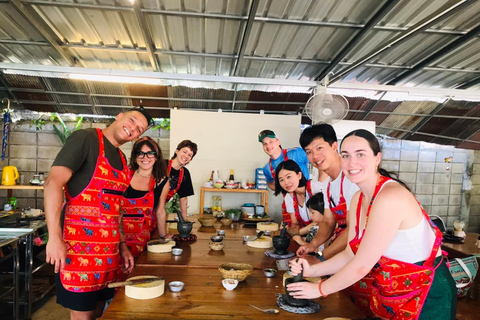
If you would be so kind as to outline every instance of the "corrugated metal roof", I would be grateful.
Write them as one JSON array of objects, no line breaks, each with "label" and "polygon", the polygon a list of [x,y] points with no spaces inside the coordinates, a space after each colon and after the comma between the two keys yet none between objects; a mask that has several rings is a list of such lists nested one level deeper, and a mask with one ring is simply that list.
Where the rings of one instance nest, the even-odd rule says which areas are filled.
[{"label": "corrugated metal roof", "polygon": [[[347,0],[330,1],[262,0],[176,0],[140,0],[132,5],[129,0],[20,0],[22,4],[0,0],[0,63],[51,66],[75,66],[84,68],[173,73],[188,75],[231,76],[309,81],[326,76],[324,70],[331,70],[332,82],[402,85],[406,87],[439,88],[459,88],[480,91],[480,56],[479,23],[480,1],[436,0],[427,1]],[[1,73],[0,78],[0,96],[21,102],[17,107],[35,110],[115,114],[124,107],[143,104],[157,115],[168,116],[168,109],[173,107],[212,110],[219,108],[236,112],[268,112],[290,113],[301,112],[309,95],[305,93],[263,92],[286,90],[284,86],[231,83],[172,80],[162,86],[104,83],[53,78],[20,76]],[[402,138],[433,140],[455,145],[470,146],[478,141],[479,121],[478,104],[468,102],[389,102],[349,96],[350,110],[345,119],[375,121],[379,132]],[[413,27],[435,16],[433,22],[402,40],[398,38],[412,31]],[[375,14],[382,16],[372,26],[368,27]]]}]

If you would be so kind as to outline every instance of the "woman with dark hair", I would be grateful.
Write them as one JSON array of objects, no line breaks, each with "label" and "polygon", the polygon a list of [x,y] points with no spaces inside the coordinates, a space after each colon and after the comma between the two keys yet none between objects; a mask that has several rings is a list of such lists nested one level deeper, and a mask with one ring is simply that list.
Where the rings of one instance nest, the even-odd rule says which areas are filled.
[{"label": "woman with dark hair", "polygon": [[[288,223],[288,233],[293,236],[300,234],[300,229],[313,226],[306,203],[312,195],[322,191],[322,185],[319,181],[306,180],[298,164],[292,160],[287,160],[278,165],[275,172],[275,195],[282,193],[284,197],[282,208],[283,221]],[[306,235],[309,228],[307,228],[305,232]]]},{"label": "woman with dark hair", "polygon": [[194,194],[193,187],[189,170],[185,167],[193,158],[197,152],[197,144],[189,140],[182,140],[177,146],[171,159],[171,160],[166,161],[167,169],[167,175],[169,178],[169,190],[166,198],[159,205],[157,209],[158,226],[160,238],[170,238],[174,235],[167,234],[166,219],[165,205],[174,195],[178,193],[180,201],[180,211],[184,220],[188,221],[188,215],[187,211],[188,205],[188,197]]},{"label": "woman with dark hair", "polygon": [[125,240],[129,249],[134,257],[138,257],[144,250],[146,245],[155,229],[157,224],[157,220],[154,213],[158,203],[167,197],[169,186],[165,164],[165,162],[158,144],[151,137],[142,137],[135,142],[131,154],[129,166],[131,179],[130,184],[124,193],[125,201],[122,207],[123,211],[123,230],[125,234]]},{"label": "woman with dark hair", "polygon": [[442,233],[433,223],[411,192],[384,170],[378,168],[382,157],[379,144],[374,134],[360,128],[346,135],[341,144],[341,160],[342,170],[351,181],[359,186],[360,190],[352,199],[350,215],[348,217],[348,244],[344,251],[319,264],[311,265],[304,259],[290,262],[293,274],[298,274],[303,268],[303,275],[309,277],[334,274],[329,279],[318,284],[309,284],[297,283],[289,285],[288,289],[295,298],[318,298],[348,288],[346,292],[357,306],[365,311],[369,317],[376,317],[384,319],[455,319],[456,309],[456,292],[455,283],[449,271],[440,248]]}]

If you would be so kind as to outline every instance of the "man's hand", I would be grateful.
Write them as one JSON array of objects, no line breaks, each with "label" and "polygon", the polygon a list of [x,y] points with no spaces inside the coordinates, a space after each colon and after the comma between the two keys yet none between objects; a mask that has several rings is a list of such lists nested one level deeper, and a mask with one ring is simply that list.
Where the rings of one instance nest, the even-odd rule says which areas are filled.
[{"label": "man's hand", "polygon": [[297,256],[300,256],[308,254],[310,252],[316,252],[317,248],[317,246],[313,243],[308,243],[310,244],[300,246],[297,250],[296,253]]},{"label": "man's hand", "polygon": [[134,260],[133,256],[129,250],[126,243],[122,242],[120,246],[120,252],[122,259],[123,257],[124,263],[123,269],[122,271],[127,274],[131,272],[133,270],[134,264]]},{"label": "man's hand", "polygon": [[46,262],[54,265],[54,272],[57,273],[61,270],[63,270],[65,265],[67,250],[67,246],[65,242],[61,237],[55,236],[50,236],[49,240],[46,247]]}]

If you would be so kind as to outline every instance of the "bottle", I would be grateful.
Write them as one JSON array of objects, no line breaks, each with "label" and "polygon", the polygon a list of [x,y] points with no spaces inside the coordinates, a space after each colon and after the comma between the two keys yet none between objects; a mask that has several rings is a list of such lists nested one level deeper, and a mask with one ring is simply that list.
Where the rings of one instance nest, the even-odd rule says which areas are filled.
[{"label": "bottle", "polygon": [[217,211],[222,211],[222,200],[221,196],[218,196],[217,199]]},{"label": "bottle", "polygon": [[214,173],[213,169],[210,176],[210,177],[208,181],[214,182],[213,181]]},{"label": "bottle", "polygon": [[233,182],[235,181],[234,176],[234,171],[232,168],[230,171],[230,175],[228,181]]},{"label": "bottle", "polygon": [[217,198],[218,197],[214,196],[212,198],[212,212],[216,212],[217,210]]}]

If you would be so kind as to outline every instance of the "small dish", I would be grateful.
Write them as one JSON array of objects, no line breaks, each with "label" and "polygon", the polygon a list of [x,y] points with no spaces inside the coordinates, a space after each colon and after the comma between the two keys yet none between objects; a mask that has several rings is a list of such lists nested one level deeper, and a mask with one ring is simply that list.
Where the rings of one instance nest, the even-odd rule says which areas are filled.
[{"label": "small dish", "polygon": [[271,236],[271,231],[265,231],[264,234],[266,236]]},{"label": "small dish", "polygon": [[249,236],[248,235],[244,235],[243,237],[243,241],[246,242],[248,241]]},{"label": "small dish", "polygon": [[223,279],[222,282],[222,284],[226,290],[230,291],[236,288],[238,284],[238,280],[234,279]]},{"label": "small dish", "polygon": [[267,269],[263,269],[264,274],[267,278],[271,278],[275,277],[275,275],[277,271],[276,269],[270,268],[265,268]]},{"label": "small dish", "polygon": [[217,233],[218,236],[225,236],[225,230],[218,230]]},{"label": "small dish", "polygon": [[223,250],[223,249],[225,245],[223,242],[211,242],[210,241],[209,246],[211,250],[218,251]]},{"label": "small dish", "polygon": [[176,256],[178,256],[182,254],[183,253],[183,249],[179,248],[172,248],[172,254]]},{"label": "small dish", "polygon": [[182,290],[184,286],[184,283],[180,281],[174,281],[169,283],[169,287],[172,292],[178,292]]},{"label": "small dish", "polygon": [[223,240],[223,236],[215,235],[217,236],[211,236],[210,238],[212,242],[222,242]]}]

